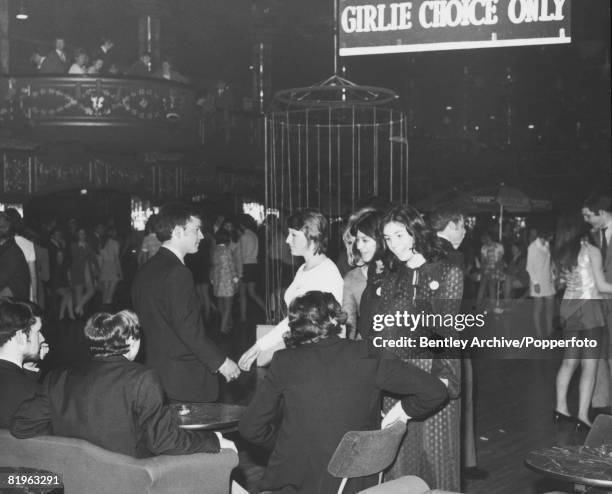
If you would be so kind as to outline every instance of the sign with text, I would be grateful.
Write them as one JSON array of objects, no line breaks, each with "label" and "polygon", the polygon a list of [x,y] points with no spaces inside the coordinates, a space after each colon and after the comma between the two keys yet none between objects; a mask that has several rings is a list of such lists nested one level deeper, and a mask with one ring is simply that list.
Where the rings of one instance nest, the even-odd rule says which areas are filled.
[{"label": "sign with text", "polygon": [[366,0],[339,0],[339,26],[340,56],[413,52],[442,50],[571,43],[570,0],[415,0],[410,2],[382,1],[376,3]]}]

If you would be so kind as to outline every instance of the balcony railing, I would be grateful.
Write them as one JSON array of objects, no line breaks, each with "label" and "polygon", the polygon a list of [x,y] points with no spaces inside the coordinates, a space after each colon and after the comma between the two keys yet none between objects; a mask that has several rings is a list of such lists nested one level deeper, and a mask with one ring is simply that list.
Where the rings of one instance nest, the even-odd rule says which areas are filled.
[{"label": "balcony railing", "polygon": [[26,76],[22,77],[0,77],[0,124],[12,129],[17,134],[30,134],[25,136],[39,140],[129,142],[140,144],[149,143],[155,148],[178,147],[197,144],[198,132],[198,112],[194,91],[189,85],[160,79],[146,78],[104,78],[61,76]]}]

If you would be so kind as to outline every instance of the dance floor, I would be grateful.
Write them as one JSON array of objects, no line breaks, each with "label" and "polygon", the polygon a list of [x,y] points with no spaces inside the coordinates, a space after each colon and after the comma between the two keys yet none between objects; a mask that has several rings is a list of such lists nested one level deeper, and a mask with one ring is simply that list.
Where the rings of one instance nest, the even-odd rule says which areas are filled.
[{"label": "dance floor", "polygon": [[[544,351],[530,355],[508,352],[482,351],[473,358],[475,378],[476,424],[478,466],[490,473],[488,480],[465,481],[462,492],[485,494],[534,494],[558,490],[571,492],[571,485],[548,481],[527,469],[522,462],[529,450],[547,447],[557,444],[576,443],[583,441],[584,437],[575,437],[570,430],[556,430],[552,422],[555,395],[554,383],[561,356],[558,351]],[[52,349],[50,365],[55,366],[84,358],[84,343],[81,336],[82,321],[74,323],[62,322],[50,330]],[[510,338],[531,334],[531,312],[527,306],[518,306],[501,315],[488,314],[486,330]],[[266,459],[264,452],[248,445],[235,434],[231,438],[236,440],[240,453],[240,464],[232,476],[251,492],[262,475]],[[247,404],[259,378],[265,370],[256,369],[242,375],[238,381],[223,386],[221,400],[228,403]],[[223,338],[211,331],[214,337],[230,356],[237,358],[254,340],[254,323],[243,325],[235,324],[232,336]],[[573,381],[570,394],[570,410],[575,410],[577,379]],[[560,337],[560,332],[556,331],[553,337]]]}]

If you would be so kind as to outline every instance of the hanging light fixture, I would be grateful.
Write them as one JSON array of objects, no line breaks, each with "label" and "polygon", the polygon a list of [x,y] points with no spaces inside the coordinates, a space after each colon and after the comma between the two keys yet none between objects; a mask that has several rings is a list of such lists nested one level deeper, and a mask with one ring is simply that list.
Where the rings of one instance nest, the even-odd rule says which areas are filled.
[{"label": "hanging light fixture", "polygon": [[25,0],[20,0],[20,5],[18,11],[16,15],[16,18],[20,20],[27,20],[29,16],[25,7]]}]

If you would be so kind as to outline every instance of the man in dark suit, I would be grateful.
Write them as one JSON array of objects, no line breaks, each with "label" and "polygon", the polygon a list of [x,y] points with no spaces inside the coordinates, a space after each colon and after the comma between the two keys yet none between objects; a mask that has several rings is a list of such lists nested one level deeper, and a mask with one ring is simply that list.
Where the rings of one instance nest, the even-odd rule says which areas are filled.
[{"label": "man in dark suit", "polygon": [[4,212],[0,212],[0,296],[4,296],[13,297],[22,300],[29,300],[31,279],[28,265],[22,251],[14,240],[14,232],[12,224],[9,218]]},{"label": "man in dark suit", "polygon": [[0,428],[7,428],[14,413],[22,402],[34,396],[39,389],[37,369],[33,361],[43,358],[49,349],[41,332],[41,313],[39,308],[31,303],[2,298],[0,302]]},{"label": "man in dark suit", "polygon": [[[599,194],[595,193],[585,200],[582,210],[582,214],[585,220],[592,228],[592,237],[594,242],[601,251],[603,268],[605,280],[612,283],[612,196],[608,194]],[[607,329],[604,333],[604,338],[602,356],[598,366],[597,376],[592,401],[592,406],[595,413],[601,412],[612,413],[612,350],[610,346],[612,342],[612,296],[602,293],[602,300],[607,322]]]},{"label": "man in dark suit", "polygon": [[22,403],[11,420],[11,433],[19,439],[50,434],[84,439],[108,450],[140,458],[163,454],[187,454],[199,452],[217,453],[221,447],[233,448],[233,443],[210,431],[188,431],[180,428],[176,417],[165,402],[164,393],[155,371],[133,361],[140,347],[140,329],[138,319],[134,313],[126,310],[116,314],[97,313],[88,320],[84,330],[92,359],[78,368],[51,371],[44,380],[41,391],[32,398]]},{"label": "man in dark suit", "polygon": [[[256,393],[239,425],[240,434],[250,442],[273,450],[259,489],[264,490],[309,494],[336,493],[340,481],[327,473],[327,464],[344,434],[349,431],[372,430],[380,427],[381,391],[385,390],[404,397],[385,417],[382,425],[389,425],[393,420],[424,419],[444,404],[448,397],[446,389],[441,380],[414,366],[375,351],[366,340],[356,341],[339,338],[340,307],[331,294],[312,291],[294,300],[289,310],[291,338],[286,340],[288,346],[296,347],[276,352],[264,380],[258,384]],[[371,479],[355,479],[346,486],[351,493],[363,489]]]},{"label": "man in dark suit", "polygon": [[56,38],[54,42],[54,49],[50,51],[41,63],[39,73],[44,74],[68,74],[69,62],[65,50],[65,41],[61,38]]},{"label": "man in dark suit", "polygon": [[169,398],[178,401],[207,402],[216,401],[218,394],[218,378],[215,374],[219,371],[228,381],[238,378],[240,371],[236,363],[226,357],[206,335],[192,274],[184,263],[184,255],[195,253],[202,238],[201,221],[194,210],[182,204],[170,204],[162,207],[155,223],[155,230],[162,245],[157,254],[141,267],[134,280],[132,288],[132,301],[143,326],[145,347],[145,363],[157,370]]}]

